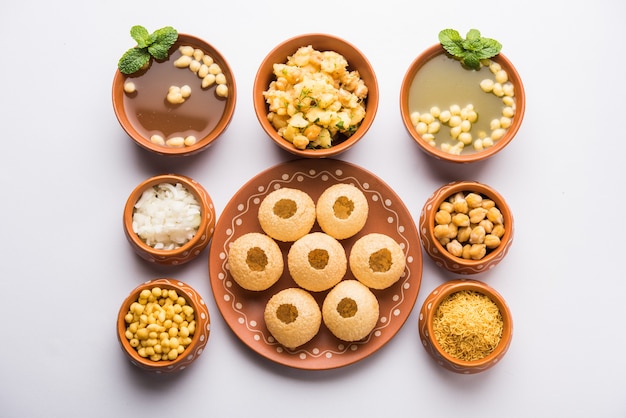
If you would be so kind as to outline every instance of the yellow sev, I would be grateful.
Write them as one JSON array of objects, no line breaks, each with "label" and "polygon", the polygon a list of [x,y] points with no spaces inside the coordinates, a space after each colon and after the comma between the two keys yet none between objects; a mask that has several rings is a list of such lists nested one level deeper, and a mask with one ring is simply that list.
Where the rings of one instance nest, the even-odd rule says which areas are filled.
[{"label": "yellow sev", "polygon": [[451,356],[464,361],[474,361],[482,359],[491,353],[497,346],[501,339],[503,328],[503,321],[501,313],[497,305],[487,296],[475,291],[467,290],[462,290],[451,294],[442,301],[436,311],[433,320],[433,332],[436,339],[443,350]]}]

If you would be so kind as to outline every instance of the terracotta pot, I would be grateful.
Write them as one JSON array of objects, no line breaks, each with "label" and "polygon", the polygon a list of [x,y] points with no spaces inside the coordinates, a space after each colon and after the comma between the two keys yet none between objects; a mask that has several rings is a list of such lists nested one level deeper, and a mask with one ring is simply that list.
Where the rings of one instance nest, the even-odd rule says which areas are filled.
[{"label": "terracotta pot", "polygon": [[[513,330],[513,322],[511,312],[504,298],[495,290],[486,284],[479,281],[462,279],[449,281],[437,287],[426,298],[419,313],[419,334],[423,345],[428,354],[441,366],[456,373],[469,374],[479,373],[489,369],[499,363],[507,352],[512,340]],[[503,322],[503,328],[500,342],[491,353],[479,360],[471,361],[463,361],[448,354],[437,341],[434,335],[433,324],[433,319],[441,302],[452,294],[464,290],[474,291],[489,297],[499,309]]]},{"label": "terracotta pot", "polygon": [[[178,147],[155,144],[145,129],[139,128],[137,124],[133,122],[134,118],[129,109],[130,96],[124,91],[124,85],[127,80],[139,82],[140,78],[150,75],[151,68],[156,64],[154,60],[148,70],[141,70],[135,74],[125,75],[117,69],[114,76],[112,90],[112,99],[114,112],[120,124],[124,130],[140,147],[160,155],[175,156],[186,156],[196,154],[207,149],[217,139],[224,133],[231,121],[234,114],[237,96],[237,91],[235,79],[233,72],[225,58],[215,47],[201,39],[190,35],[179,34],[178,39],[170,50],[170,57],[177,52],[181,45],[200,49],[218,64],[226,78],[226,83],[228,87],[228,96],[219,100],[224,101],[224,107],[221,115],[212,115],[208,120],[218,119],[211,131],[200,131],[194,134],[197,140],[193,145]],[[202,88],[202,79],[186,69],[180,69],[181,73],[191,78],[188,85],[192,88],[191,100],[180,105],[180,109],[189,109],[189,105],[206,107],[206,100],[200,101],[195,101],[197,96],[208,94],[214,95],[216,87]],[[171,119],[172,123],[181,117],[176,108],[168,108],[167,112],[157,117]],[[163,101],[165,101],[170,83],[170,79],[163,81]],[[169,58],[163,64],[173,65],[173,58]],[[180,128],[192,131],[195,130],[186,126]],[[182,77],[177,83],[184,84]],[[141,94],[141,89],[137,89],[137,95]],[[195,117],[203,112],[196,112]]]},{"label": "terracotta pot", "polygon": [[[172,373],[184,370],[196,360],[203,352],[208,341],[210,330],[210,319],[207,306],[202,298],[193,288],[182,282],[169,278],[160,278],[143,283],[136,288],[126,297],[119,310],[117,320],[117,332],[118,340],[123,351],[128,357],[132,364],[144,370],[159,373]],[[125,319],[130,310],[131,305],[138,300],[139,296],[144,289],[151,290],[156,287],[161,289],[174,290],[185,299],[186,304],[192,307],[196,324],[195,332],[192,337],[191,342],[175,360],[154,360],[140,356],[137,349],[132,346],[126,335],[128,325]]]},{"label": "terracotta pot", "polygon": [[[123,223],[125,234],[134,251],[142,258],[153,263],[168,265],[177,265],[187,263],[199,255],[208,245],[213,235],[216,221],[216,212],[211,198],[204,188],[194,180],[186,176],[173,174],[165,174],[152,177],[144,181],[133,190],[126,203],[123,214]],[[201,208],[201,221],[197,231],[193,238],[178,248],[169,250],[160,250],[146,244],[133,229],[133,216],[135,209],[135,204],[142,195],[144,191],[163,183],[175,184],[179,183],[193,195]]]},{"label": "terracotta pot", "polygon": [[[349,149],[362,139],[371,126],[377,111],[379,100],[378,82],[374,71],[367,57],[351,43],[331,35],[314,33],[296,36],[281,43],[268,53],[260,65],[254,81],[253,92],[253,102],[256,115],[261,127],[276,145],[293,154],[303,158],[321,158],[337,155]],[[290,142],[280,136],[268,119],[269,108],[263,95],[275,78],[273,71],[274,64],[283,63],[301,47],[310,46],[319,51],[334,51],[344,56],[348,63],[348,70],[357,70],[368,89],[366,101],[366,114],[357,130],[344,141],[323,149],[298,149]]]},{"label": "terracotta pot", "polygon": [[[424,65],[432,59],[447,53],[440,44],[435,44],[424,51],[411,63],[403,79],[400,92],[400,111],[403,122],[410,136],[426,154],[437,159],[458,163],[469,163],[486,159],[498,153],[510,143],[517,133],[522,123],[525,112],[525,90],[521,79],[516,69],[510,61],[502,53],[490,59],[499,65],[507,72],[509,81],[514,88],[515,114],[504,136],[494,142],[492,146],[485,148],[481,151],[473,151],[458,155],[450,153],[430,144],[417,130],[411,118],[412,110],[409,106],[411,87],[417,74]],[[488,69],[484,69],[486,76],[491,75]],[[482,94],[478,85],[476,94]],[[480,109],[476,109],[479,114]]]},{"label": "terracotta pot", "polygon": [[[437,265],[451,272],[464,275],[481,273],[495,267],[507,254],[513,241],[514,233],[514,221],[512,213],[506,201],[498,192],[488,185],[472,181],[459,181],[447,184],[435,191],[426,201],[420,214],[419,223],[420,240],[426,252]],[[453,255],[440,241],[435,235],[436,215],[442,202],[460,192],[466,193],[473,192],[493,201],[502,214],[504,230],[504,235],[500,237],[500,244],[494,249],[488,250],[485,256],[479,259],[468,259]]]}]

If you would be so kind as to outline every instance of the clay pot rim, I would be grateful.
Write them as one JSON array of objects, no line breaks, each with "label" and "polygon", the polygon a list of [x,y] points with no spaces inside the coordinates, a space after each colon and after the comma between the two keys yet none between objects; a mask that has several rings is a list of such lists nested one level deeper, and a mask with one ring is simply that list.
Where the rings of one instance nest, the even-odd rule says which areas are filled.
[{"label": "clay pot rim", "polygon": [[[274,47],[264,58],[258,68],[253,85],[253,103],[256,116],[264,132],[269,136],[272,141],[282,149],[290,153],[303,158],[324,158],[334,156],[346,151],[362,139],[373,123],[377,112],[379,101],[379,87],[375,72],[369,60],[361,50],[346,40],[330,34],[322,33],[307,33],[294,36],[283,41]],[[268,108],[262,93],[269,87],[269,83],[273,78],[272,67],[274,63],[286,62],[288,56],[292,55],[298,48],[308,45],[319,50],[333,50],[343,55],[348,61],[349,69],[358,69],[362,79],[367,78],[368,95],[366,101],[366,115],[356,132],[343,142],[326,149],[310,149],[300,150],[295,148],[290,142],[279,136],[267,118]],[[358,57],[356,65],[353,58],[347,57],[345,51],[350,51]]]},{"label": "clay pot rim", "polygon": [[482,151],[467,154],[455,155],[445,152],[438,148],[430,145],[418,134],[410,119],[409,100],[409,91],[416,74],[427,61],[441,54],[448,54],[439,43],[431,46],[418,55],[411,63],[402,81],[400,92],[400,111],[404,126],[412,138],[426,154],[437,159],[455,163],[470,163],[484,160],[496,154],[506,147],[516,136],[524,119],[526,103],[526,95],[522,80],[516,68],[504,54],[500,53],[491,59],[501,65],[507,72],[509,80],[515,85],[516,114],[512,124],[507,130],[506,134],[492,146]]},{"label": "clay pot rim", "polygon": [[[485,369],[498,358],[502,357],[508,349],[512,340],[513,330],[513,321],[511,311],[503,296],[493,288],[485,283],[477,280],[469,279],[456,279],[443,284],[437,287],[426,299],[427,302],[435,292],[438,292],[432,300],[432,305],[424,318],[428,332],[428,339],[439,355],[449,363],[454,365],[462,370],[481,369]],[[434,315],[437,310],[439,305],[444,299],[453,293],[464,290],[468,290],[478,292],[489,297],[498,307],[502,316],[503,322],[503,328],[501,340],[497,347],[488,355],[481,359],[473,361],[466,361],[453,357],[444,350],[437,341],[434,335],[432,320]]]},{"label": "clay pot rim", "polygon": [[[457,181],[446,184],[435,192],[439,196],[429,204],[432,204],[429,210],[426,206],[421,213],[425,220],[427,238],[440,254],[449,261],[459,265],[460,266],[473,268],[481,265],[488,264],[494,259],[499,257],[501,252],[508,251],[508,247],[507,243],[513,239],[514,233],[514,218],[511,209],[503,196],[489,185],[475,181]],[[493,200],[504,217],[505,233],[501,239],[501,244],[496,249],[489,252],[486,256],[479,260],[469,260],[452,255],[448,251],[439,241],[434,234],[435,215],[440,204],[445,200],[458,192],[476,192]]]},{"label": "clay pot rim", "polygon": [[217,140],[227,129],[234,115],[237,99],[237,86],[233,71],[225,57],[212,45],[200,38],[189,34],[179,33],[177,41],[169,51],[173,51],[181,45],[191,45],[199,48],[211,55],[220,66],[223,73],[227,75],[229,92],[224,112],[215,128],[205,137],[200,139],[192,146],[176,148],[161,146],[153,143],[133,127],[125,113],[123,103],[124,98],[123,85],[125,80],[128,76],[116,69],[113,80],[112,89],[112,100],[114,113],[121,126],[128,136],[138,145],[144,149],[163,156],[186,156],[193,155],[205,150]]},{"label": "clay pot rim", "polygon": [[[185,363],[189,361],[186,355],[180,355],[174,360],[165,360],[155,361],[140,356],[135,348],[131,346],[129,341],[125,335],[126,327],[125,316],[128,312],[132,303],[137,301],[138,297],[142,290],[157,287],[165,289],[175,289],[179,296],[184,296],[186,303],[193,307],[196,321],[196,331],[193,336],[190,345],[186,348],[185,352],[194,352],[199,345],[206,345],[207,339],[201,340],[204,331],[210,323],[210,318],[207,305],[205,304],[200,305],[195,301],[191,292],[195,292],[198,297],[202,300],[197,292],[187,284],[169,277],[163,277],[146,281],[134,288],[126,297],[119,308],[116,328],[119,343],[127,356],[141,368],[155,371],[169,369],[176,370],[181,363]],[[194,361],[197,357],[198,356],[194,356]]]},{"label": "clay pot rim", "polygon": [[[203,238],[203,232],[210,233],[211,223],[215,224],[215,216],[212,202],[210,197],[204,188],[197,182],[193,179],[187,176],[178,174],[161,174],[148,178],[137,185],[130,194],[126,202],[123,213],[123,224],[126,235],[132,246],[138,251],[149,254],[154,258],[165,261],[170,258],[182,257],[191,248],[195,247]],[[173,184],[180,183],[191,193],[192,193],[201,207],[201,221],[197,231],[193,238],[179,248],[168,250],[158,250],[149,246],[133,231],[132,222],[135,204],[145,190],[162,183],[168,183]],[[207,212],[211,212],[212,216],[207,216]]]}]

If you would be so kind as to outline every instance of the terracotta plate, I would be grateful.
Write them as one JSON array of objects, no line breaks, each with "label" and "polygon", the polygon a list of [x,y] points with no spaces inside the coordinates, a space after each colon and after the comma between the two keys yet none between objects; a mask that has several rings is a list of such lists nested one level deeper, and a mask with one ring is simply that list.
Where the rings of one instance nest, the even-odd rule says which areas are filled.
[{"label": "terracotta plate", "polygon": [[[385,345],[400,329],[407,319],[414,306],[420,288],[422,271],[422,256],[417,230],[412,217],[404,204],[391,188],[373,174],[355,165],[332,159],[301,159],[277,165],[259,174],[245,184],[228,203],[218,221],[211,246],[209,257],[209,270],[212,289],[218,307],[227,324],[243,343],[259,354],[279,364],[301,369],[318,370],[337,368],[354,363],[372,354]],[[368,220],[362,231],[352,238],[341,241],[348,256],[352,245],[363,234],[374,232],[387,234],[401,244],[407,257],[407,265],[404,276],[390,288],[381,291],[373,290],[380,303],[380,318],[373,332],[361,342],[347,343],[334,337],[323,323],[318,334],[308,343],[293,350],[286,349],[272,338],[264,323],[263,314],[266,303],[272,295],[285,288],[297,286],[288,273],[286,256],[291,243],[279,243],[285,258],[285,270],[279,281],[268,290],[261,292],[251,292],[239,287],[230,275],[226,265],[229,245],[238,237],[247,232],[262,232],[257,219],[258,207],[266,195],[277,188],[288,187],[303,190],[315,201],[326,188],[337,183],[350,183],[360,188],[368,199],[370,210]],[[312,293],[321,306],[327,292]],[[353,278],[349,268],[344,280]],[[312,231],[321,230],[316,222]]]}]

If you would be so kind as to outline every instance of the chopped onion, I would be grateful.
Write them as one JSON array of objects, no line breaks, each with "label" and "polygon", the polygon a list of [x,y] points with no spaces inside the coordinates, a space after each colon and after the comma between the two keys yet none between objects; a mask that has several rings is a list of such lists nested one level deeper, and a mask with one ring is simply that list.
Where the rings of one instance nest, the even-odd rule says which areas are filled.
[{"label": "chopped onion", "polygon": [[159,250],[171,250],[179,248],[194,237],[201,222],[201,207],[193,194],[180,184],[161,183],[145,191],[135,204],[132,226],[134,231],[147,245]]}]

